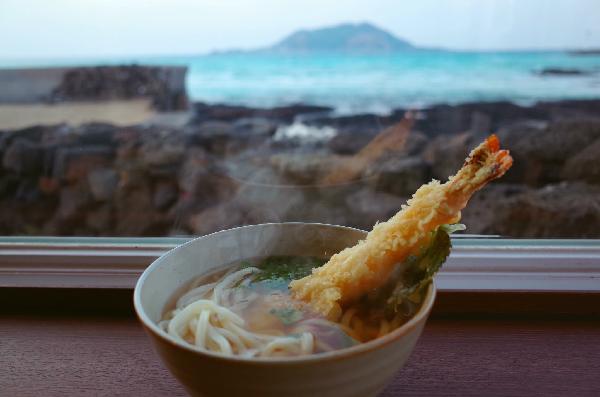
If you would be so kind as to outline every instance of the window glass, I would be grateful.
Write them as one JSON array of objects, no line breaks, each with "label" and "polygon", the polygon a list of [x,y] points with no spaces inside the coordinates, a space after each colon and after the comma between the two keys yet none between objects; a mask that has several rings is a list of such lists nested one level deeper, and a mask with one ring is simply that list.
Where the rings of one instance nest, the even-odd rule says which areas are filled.
[{"label": "window glass", "polygon": [[462,215],[468,233],[524,237],[600,237],[600,4],[597,0],[529,0],[520,2],[428,0],[407,3],[388,0],[335,2],[309,1],[141,1],[2,0],[0,8],[0,236],[177,236],[200,235],[244,224],[290,221],[324,222],[368,229],[393,215],[418,187],[432,179],[445,180],[461,166],[469,150],[494,132],[515,158],[511,171],[475,195]]}]

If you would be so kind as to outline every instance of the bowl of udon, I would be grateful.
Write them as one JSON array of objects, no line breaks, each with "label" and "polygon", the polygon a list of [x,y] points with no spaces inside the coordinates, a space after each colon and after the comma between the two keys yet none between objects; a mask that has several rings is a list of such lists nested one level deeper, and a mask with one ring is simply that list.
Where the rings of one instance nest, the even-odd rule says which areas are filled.
[{"label": "bowl of udon", "polygon": [[[355,335],[350,326],[368,328],[370,319],[349,314],[337,324],[317,314],[278,305],[287,295],[287,279],[323,262],[333,254],[353,245],[366,236],[366,232],[352,228],[320,224],[285,223],[247,226],[219,232],[195,239],[166,253],[148,267],[137,283],[134,295],[135,309],[164,364],[193,396],[375,396],[391,379],[407,360],[422,330],[435,298],[435,287],[430,285],[420,303],[393,324],[377,325],[372,336]],[[212,326],[206,319],[211,316],[220,317],[220,327]],[[277,273],[277,278],[268,278],[256,268]],[[203,342],[198,345],[192,335],[203,334]],[[202,302],[195,307],[190,306],[190,302]],[[370,340],[362,343],[358,339],[363,337]]]},{"label": "bowl of udon", "polygon": [[386,221],[377,223],[369,233],[353,228],[315,223],[278,223],[247,226],[223,231],[197,238],[162,255],[143,272],[134,290],[134,307],[165,365],[193,396],[374,396],[381,391],[408,359],[425,324],[435,299],[434,278],[451,251],[450,233],[466,228],[459,221],[462,210],[475,192],[505,173],[513,163],[508,151],[500,149],[499,140],[493,135],[472,151],[461,169],[445,183],[434,181],[420,187],[396,215]]}]

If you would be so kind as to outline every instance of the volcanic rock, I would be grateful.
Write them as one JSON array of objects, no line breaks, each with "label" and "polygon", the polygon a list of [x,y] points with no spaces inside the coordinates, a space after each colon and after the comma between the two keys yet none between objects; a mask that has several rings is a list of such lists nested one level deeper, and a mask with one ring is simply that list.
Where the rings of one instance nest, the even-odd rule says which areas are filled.
[{"label": "volcanic rock", "polygon": [[565,182],[554,185],[550,185],[522,194],[500,202],[496,207],[494,213],[493,230],[502,235],[516,237],[538,237],[589,238],[598,236],[598,225],[600,225],[600,187],[578,182]]},{"label": "volcanic rock", "polygon": [[415,156],[403,158],[392,158],[377,166],[377,190],[403,197],[409,197],[426,181],[430,179],[430,165],[420,157]]},{"label": "volcanic rock", "polygon": [[106,168],[101,168],[90,171],[87,176],[90,191],[95,200],[102,201],[111,200],[119,182],[119,177],[117,173],[114,169]]}]

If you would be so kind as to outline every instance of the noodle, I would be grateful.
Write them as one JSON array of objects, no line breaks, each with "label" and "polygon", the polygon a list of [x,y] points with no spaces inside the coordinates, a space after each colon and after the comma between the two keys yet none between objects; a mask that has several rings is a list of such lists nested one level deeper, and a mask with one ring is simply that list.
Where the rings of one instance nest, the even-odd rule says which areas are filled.
[{"label": "noodle", "polygon": [[184,294],[177,300],[175,309],[166,314],[165,319],[159,323],[159,327],[178,340],[183,341],[189,338],[198,349],[218,352],[228,355],[238,354],[246,357],[263,356],[308,354],[313,353],[315,345],[314,336],[309,332],[303,332],[296,336],[284,336],[253,332],[246,328],[245,320],[230,308],[241,303],[249,304],[260,296],[254,292],[245,293],[244,288],[231,289],[237,285],[247,287],[250,282],[249,276],[261,271],[257,268],[249,267],[230,273],[219,282],[202,285],[194,284],[194,288]]},{"label": "noodle", "polygon": [[[401,324],[403,319],[397,317],[388,320],[378,315],[368,315],[369,311],[357,306],[349,307],[344,311],[339,323],[335,323],[312,311],[305,305],[293,300],[285,290],[278,289],[266,283],[254,288],[253,281],[263,271],[257,267],[246,267],[235,271],[229,270],[220,277],[214,276],[201,278],[192,283],[190,289],[178,298],[174,308],[166,313],[158,324],[161,329],[177,340],[201,350],[245,357],[261,357],[303,355],[339,349],[386,334]],[[282,310],[281,318],[277,316],[276,310]],[[286,313],[297,317],[286,318]]]}]

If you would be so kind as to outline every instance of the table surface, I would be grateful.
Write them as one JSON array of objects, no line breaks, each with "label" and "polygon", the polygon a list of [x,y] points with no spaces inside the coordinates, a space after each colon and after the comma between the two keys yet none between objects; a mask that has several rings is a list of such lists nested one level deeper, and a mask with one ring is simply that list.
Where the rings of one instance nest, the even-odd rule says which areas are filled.
[{"label": "table surface", "polygon": [[[514,320],[484,320],[434,319],[429,321],[411,359],[381,396],[476,396],[489,395],[600,396],[600,321]],[[0,317],[0,396],[85,396],[89,395],[124,396],[184,396],[184,390],[161,364],[148,339],[135,319],[130,317],[7,315]]]}]

